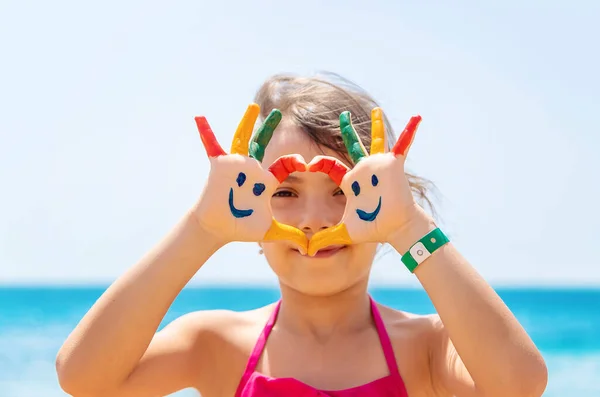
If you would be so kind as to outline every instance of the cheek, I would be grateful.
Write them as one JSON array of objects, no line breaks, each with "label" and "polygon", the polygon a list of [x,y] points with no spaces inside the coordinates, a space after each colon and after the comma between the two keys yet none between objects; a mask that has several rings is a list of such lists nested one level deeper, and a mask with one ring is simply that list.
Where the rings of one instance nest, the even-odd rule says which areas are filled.
[{"label": "cheek", "polygon": [[275,197],[271,199],[271,207],[274,218],[281,222],[292,225],[296,224],[303,210],[303,206],[301,200],[294,198],[281,198]]}]

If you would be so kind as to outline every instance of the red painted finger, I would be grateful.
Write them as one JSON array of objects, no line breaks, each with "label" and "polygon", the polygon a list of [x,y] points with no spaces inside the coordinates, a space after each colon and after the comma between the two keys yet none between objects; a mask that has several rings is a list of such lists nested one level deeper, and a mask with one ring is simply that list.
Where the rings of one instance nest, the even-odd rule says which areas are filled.
[{"label": "red painted finger", "polygon": [[392,151],[396,156],[406,156],[414,139],[417,129],[422,119],[421,116],[412,116],[393,148]]},{"label": "red painted finger", "polygon": [[279,158],[271,165],[268,169],[276,178],[280,183],[284,181],[291,173],[296,172],[302,172],[306,171],[306,165],[302,157],[298,155],[287,155]]},{"label": "red painted finger", "polygon": [[310,164],[308,170],[311,172],[322,172],[328,175],[338,186],[341,185],[342,180],[345,175],[349,170],[347,166],[339,160],[334,158],[330,158],[322,157],[315,162]]},{"label": "red painted finger", "polygon": [[196,124],[199,131],[202,142],[206,150],[208,157],[216,157],[222,155],[226,155],[226,153],[220,145],[217,140],[212,130],[205,117],[201,116],[199,117],[195,117]]}]

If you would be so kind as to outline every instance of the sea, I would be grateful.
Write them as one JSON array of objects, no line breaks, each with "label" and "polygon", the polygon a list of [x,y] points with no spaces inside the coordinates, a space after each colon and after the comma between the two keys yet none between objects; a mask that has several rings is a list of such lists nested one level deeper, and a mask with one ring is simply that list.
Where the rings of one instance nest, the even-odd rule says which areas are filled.
[{"label": "sea", "polygon": [[[57,382],[54,365],[56,353],[67,336],[85,313],[104,291],[105,287],[58,287],[0,287],[0,397],[52,397],[65,396]],[[510,308],[528,332],[544,356],[549,370],[549,381],[544,397],[600,397],[600,289],[498,288],[497,292]],[[279,289],[266,287],[243,288],[239,287],[189,287],[182,291],[170,309],[160,327],[187,312],[209,309],[247,310],[271,303],[279,298]],[[374,299],[385,305],[420,314],[434,313],[435,310],[424,290],[409,288],[384,288],[372,287],[370,292]],[[171,395],[179,397],[199,396],[194,390],[184,390]]]}]

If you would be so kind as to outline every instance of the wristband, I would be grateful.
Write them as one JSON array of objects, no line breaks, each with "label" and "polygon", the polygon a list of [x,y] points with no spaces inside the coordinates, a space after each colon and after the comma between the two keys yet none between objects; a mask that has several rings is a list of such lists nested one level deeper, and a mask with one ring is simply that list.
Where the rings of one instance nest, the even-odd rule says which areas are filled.
[{"label": "wristband", "polygon": [[402,261],[411,273],[413,273],[417,266],[427,259],[431,254],[450,241],[445,234],[438,228],[436,228],[428,233],[413,245],[401,258]]}]

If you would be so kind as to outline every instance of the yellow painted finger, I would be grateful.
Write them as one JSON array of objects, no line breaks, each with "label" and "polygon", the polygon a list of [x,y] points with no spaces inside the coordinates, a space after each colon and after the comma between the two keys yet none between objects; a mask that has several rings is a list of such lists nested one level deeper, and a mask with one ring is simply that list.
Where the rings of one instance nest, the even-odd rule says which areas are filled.
[{"label": "yellow painted finger", "polygon": [[270,227],[264,237],[262,241],[277,241],[286,240],[294,242],[297,246],[301,249],[302,253],[307,253],[308,239],[305,233],[298,229],[294,227],[280,223],[273,219],[272,223]]},{"label": "yellow painted finger", "polygon": [[376,108],[372,109],[371,114],[371,130],[372,138],[370,152],[371,155],[379,153],[384,153],[385,149],[385,125],[383,119],[383,113],[381,108]]},{"label": "yellow painted finger", "polygon": [[337,225],[318,232],[312,236],[309,242],[308,249],[308,255],[313,256],[321,249],[334,245],[349,245],[353,243],[345,224],[341,223]]},{"label": "yellow painted finger", "polygon": [[238,126],[233,138],[230,153],[233,154],[240,154],[246,156],[248,155],[249,142],[252,135],[253,129],[260,112],[260,106],[252,102],[248,107],[243,117]]}]

